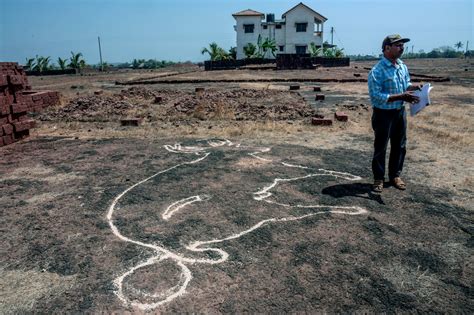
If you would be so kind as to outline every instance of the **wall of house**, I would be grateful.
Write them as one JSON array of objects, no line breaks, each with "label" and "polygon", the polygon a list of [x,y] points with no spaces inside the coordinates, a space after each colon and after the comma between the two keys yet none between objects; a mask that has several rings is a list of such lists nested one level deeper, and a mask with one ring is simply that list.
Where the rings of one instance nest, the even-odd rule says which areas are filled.
[{"label": "wall of house", "polygon": [[[236,23],[235,28],[237,35],[237,59],[246,59],[243,49],[249,42],[257,45],[258,37],[260,33],[263,41],[266,38],[275,39],[277,47],[284,46],[284,52],[278,49],[276,53],[296,53],[295,45],[304,45],[308,47],[312,41],[318,46],[323,45],[323,37],[314,35],[316,28],[314,12],[302,6],[298,6],[286,14],[286,24],[280,29],[276,29],[275,24],[269,24],[267,29],[263,29],[262,22],[265,22],[261,17],[255,16],[236,16]],[[296,32],[296,23],[307,23],[307,27],[306,32]],[[255,24],[254,33],[244,33],[244,24]],[[268,52],[266,58],[273,58],[270,52]],[[323,30],[323,22],[321,21],[320,30]],[[307,48],[307,53],[309,52]]]},{"label": "wall of house", "polygon": [[[304,7],[300,6],[294,9],[286,14],[286,32],[285,36],[286,48],[285,46],[286,53],[296,53],[295,45],[304,45],[309,46],[310,42],[315,42],[316,45],[322,45],[322,38],[314,35],[315,26],[314,17],[314,13]],[[308,23],[307,26],[306,32],[296,32],[296,23]]]},{"label": "wall of house", "polygon": [[[261,17],[255,16],[236,16],[236,23],[235,28],[237,35],[237,59],[245,59],[245,55],[243,49],[243,47],[250,43],[257,44],[258,36],[263,31],[268,31],[262,29],[262,24],[261,26],[262,21]],[[254,24],[254,33],[245,33],[244,24]]]}]

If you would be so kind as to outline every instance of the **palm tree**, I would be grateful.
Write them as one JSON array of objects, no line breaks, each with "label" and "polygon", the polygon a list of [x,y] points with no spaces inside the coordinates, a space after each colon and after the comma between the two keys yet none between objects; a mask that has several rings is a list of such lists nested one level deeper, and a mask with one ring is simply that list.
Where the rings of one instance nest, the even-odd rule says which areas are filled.
[{"label": "palm tree", "polygon": [[68,68],[69,67],[76,70],[76,71],[80,72],[82,68],[84,68],[86,64],[84,59],[80,58],[82,57],[82,53],[79,53],[75,54],[75,53],[71,51],[70,63],[68,64]]},{"label": "palm tree", "polygon": [[266,38],[262,44],[263,56],[266,56],[267,51],[270,51],[274,58],[275,57],[276,57],[275,53],[277,50],[276,41],[273,39]]},{"label": "palm tree", "polygon": [[58,64],[61,70],[65,70],[66,69],[66,65],[67,59],[63,59],[60,57],[58,57]]},{"label": "palm tree", "polygon": [[232,59],[236,60],[237,58],[237,47],[230,47],[229,51],[228,53],[231,58]]},{"label": "palm tree", "polygon": [[31,69],[34,71],[42,72],[46,70],[50,69],[50,64],[49,66],[50,61],[50,57],[48,56],[49,57],[40,56],[36,55],[35,62],[36,60],[34,67]]},{"label": "palm tree", "polygon": [[204,47],[201,51],[202,54],[208,53],[211,61],[224,60],[228,60],[229,56],[225,50],[217,45],[217,43],[213,42],[209,45],[209,49]]},{"label": "palm tree", "polygon": [[454,45],[458,50],[462,48],[463,47],[463,43],[460,41],[458,42]]},{"label": "palm tree", "polygon": [[311,55],[311,57],[317,57],[322,55],[323,51],[324,50],[320,47],[317,47],[315,43],[313,42],[311,42],[308,49]]},{"label": "palm tree", "polygon": [[340,58],[344,57],[344,53],[343,50],[345,49],[341,48],[337,48],[337,46],[334,50],[334,57],[339,58]]},{"label": "palm tree", "polygon": [[257,48],[254,44],[250,43],[247,44],[247,45],[243,47],[244,53],[247,59],[249,59],[253,57],[256,54]]},{"label": "palm tree", "polygon": [[36,65],[35,62],[35,58],[26,58],[26,61],[25,68],[29,69],[27,70],[32,70],[35,66]]}]

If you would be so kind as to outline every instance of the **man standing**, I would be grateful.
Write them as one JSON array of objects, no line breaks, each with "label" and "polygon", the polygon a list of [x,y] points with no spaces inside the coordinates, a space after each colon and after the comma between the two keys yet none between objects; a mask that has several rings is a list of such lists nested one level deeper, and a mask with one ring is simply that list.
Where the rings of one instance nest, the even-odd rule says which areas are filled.
[{"label": "man standing", "polygon": [[411,84],[408,70],[405,64],[399,59],[404,51],[404,44],[410,40],[397,34],[387,36],[383,41],[382,47],[383,57],[371,70],[368,77],[368,84],[370,97],[373,109],[372,122],[375,137],[374,144],[374,153],[372,163],[372,167],[374,179],[373,191],[381,193],[384,187],[385,171],[385,157],[389,139],[391,145],[388,170],[389,180],[392,185],[401,190],[406,190],[406,185],[400,177],[406,152],[406,114],[403,102],[418,102],[418,98],[411,93],[420,87]]}]

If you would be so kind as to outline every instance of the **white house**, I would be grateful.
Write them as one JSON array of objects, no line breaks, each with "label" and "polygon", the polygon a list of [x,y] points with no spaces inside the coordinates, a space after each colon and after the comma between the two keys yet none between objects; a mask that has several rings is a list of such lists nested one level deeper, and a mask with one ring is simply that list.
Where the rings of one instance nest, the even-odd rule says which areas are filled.
[{"label": "white house", "polygon": [[[260,34],[262,40],[269,39],[275,40],[278,49],[276,53],[308,53],[308,47],[312,41],[319,47],[323,45],[323,25],[328,19],[302,3],[300,3],[283,14],[281,20],[276,20],[274,14],[267,14],[265,20],[265,14],[249,9],[232,14],[236,21],[234,28],[237,34],[237,59],[245,59],[244,47],[249,43],[256,45]],[[273,58],[272,54],[268,52],[266,58]]]}]

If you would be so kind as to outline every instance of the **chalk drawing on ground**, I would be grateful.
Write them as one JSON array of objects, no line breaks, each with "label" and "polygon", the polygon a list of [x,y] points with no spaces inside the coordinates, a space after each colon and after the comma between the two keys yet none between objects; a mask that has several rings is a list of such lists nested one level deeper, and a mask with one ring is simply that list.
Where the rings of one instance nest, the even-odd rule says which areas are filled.
[{"label": "chalk drawing on ground", "polygon": [[[188,286],[193,277],[191,272],[187,265],[200,264],[219,264],[228,260],[229,254],[224,250],[215,246],[226,241],[237,239],[263,226],[281,222],[291,222],[318,215],[329,213],[354,216],[367,213],[366,209],[356,206],[336,206],[316,204],[285,204],[272,200],[272,190],[280,184],[283,183],[324,176],[328,176],[350,181],[361,180],[359,176],[347,173],[323,169],[313,169],[309,167],[283,162],[278,163],[289,168],[298,168],[310,171],[308,175],[285,178],[274,178],[270,184],[253,193],[252,198],[257,202],[264,202],[272,205],[287,208],[299,208],[321,210],[298,216],[290,215],[262,220],[244,230],[221,239],[203,240],[196,241],[184,246],[188,250],[194,252],[205,252],[214,254],[206,256],[215,258],[191,258],[167,248],[159,244],[146,243],[123,235],[113,220],[114,212],[119,208],[119,202],[125,195],[138,186],[143,184],[156,177],[176,169],[199,163],[205,161],[216,147],[232,147],[240,149],[249,148],[225,139],[201,141],[195,146],[183,146],[179,143],[163,146],[168,152],[195,155],[195,159],[177,164],[154,174],[132,185],[115,197],[108,209],[106,217],[112,231],[120,240],[150,249],[154,253],[151,257],[134,266],[114,280],[115,293],[123,304],[143,310],[151,310],[172,301],[185,293]],[[180,274],[178,283],[165,291],[152,294],[136,290],[146,301],[140,301],[136,299],[130,299],[124,291],[124,282],[139,269],[163,262],[168,260],[172,261],[180,270]],[[166,221],[172,220],[173,216],[186,215],[186,208],[193,204],[208,200],[212,197],[206,194],[199,194],[178,200],[170,204],[161,214],[162,219]],[[270,152],[270,148],[258,148],[247,154],[254,158],[268,162],[273,162],[268,158],[259,155]],[[148,302],[151,298],[155,302]]]}]

